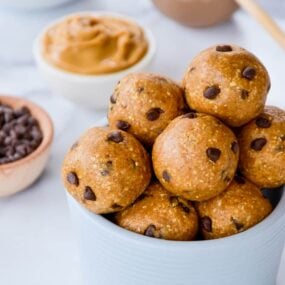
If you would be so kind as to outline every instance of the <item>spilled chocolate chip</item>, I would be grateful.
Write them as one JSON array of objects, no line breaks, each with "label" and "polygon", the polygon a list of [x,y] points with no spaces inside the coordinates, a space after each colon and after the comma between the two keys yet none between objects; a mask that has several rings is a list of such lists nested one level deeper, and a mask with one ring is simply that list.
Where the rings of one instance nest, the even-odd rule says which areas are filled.
[{"label": "spilled chocolate chip", "polygon": [[216,51],[221,52],[230,52],[232,51],[232,47],[229,45],[220,45],[216,46]]},{"label": "spilled chocolate chip", "polygon": [[74,172],[69,172],[67,175],[67,181],[71,184],[77,186],[79,185],[79,180],[77,174]]},{"label": "spilled chocolate chip", "polygon": [[221,91],[219,87],[215,86],[210,86],[212,87],[207,87],[204,91],[203,96],[206,98],[211,100],[216,98]]},{"label": "spilled chocolate chip", "polygon": [[241,185],[245,184],[246,182],[244,178],[240,175],[238,174],[236,174],[234,178],[234,179],[236,182],[237,183]]},{"label": "spilled chocolate chip", "polygon": [[239,231],[244,228],[244,224],[241,223],[236,220],[235,218],[231,217],[231,220],[235,227],[237,231]]},{"label": "spilled chocolate chip", "polygon": [[156,227],[152,224],[150,225],[146,228],[146,229],[144,233],[145,236],[152,237],[156,237]]},{"label": "spilled chocolate chip", "polygon": [[238,148],[238,144],[235,140],[234,142],[232,142],[231,146],[231,150],[236,154],[238,152],[239,146]]},{"label": "spilled chocolate chip", "polygon": [[248,80],[252,80],[254,79],[256,75],[256,71],[255,68],[248,66],[249,67],[245,67],[242,72],[242,77]]},{"label": "spilled chocolate chip", "polygon": [[114,94],[113,93],[110,97],[110,101],[113,105],[114,104],[116,103],[116,99]]},{"label": "spilled chocolate chip", "polygon": [[201,223],[202,229],[208,232],[212,232],[212,220],[207,216],[205,216],[201,218]]},{"label": "spilled chocolate chip", "polygon": [[116,127],[119,129],[126,131],[130,128],[130,124],[127,122],[122,120],[118,120],[116,124]]},{"label": "spilled chocolate chip", "polygon": [[164,170],[162,174],[162,178],[167,182],[170,182],[171,178],[170,174],[165,170]]},{"label": "spilled chocolate chip", "polygon": [[124,138],[121,132],[119,131],[114,131],[110,133],[109,133],[107,137],[107,140],[110,141],[117,143],[119,143],[123,141],[124,139]]},{"label": "spilled chocolate chip", "polygon": [[197,114],[193,112],[189,112],[191,113],[188,113],[182,116],[184,117],[181,118],[189,118],[190,119],[197,118]]},{"label": "spilled chocolate chip", "polygon": [[96,201],[96,196],[91,187],[90,186],[86,186],[84,192],[84,199],[87,200]]},{"label": "spilled chocolate chip", "polygon": [[148,110],[146,114],[146,118],[150,121],[154,121],[158,119],[161,116],[159,115],[165,112],[160,108],[152,108]]},{"label": "spilled chocolate chip", "polygon": [[208,148],[206,151],[206,153],[208,157],[211,161],[215,162],[220,158],[221,152],[219,149],[215,148]]},{"label": "spilled chocolate chip", "polygon": [[243,89],[241,91],[241,95],[240,95],[243,100],[247,99],[249,96],[249,92],[247,90]]},{"label": "spilled chocolate chip", "polygon": [[257,118],[255,122],[257,127],[262,128],[269,128],[271,125],[271,121],[267,118],[263,116],[261,116]]},{"label": "spilled chocolate chip", "polygon": [[250,146],[251,148],[252,149],[256,151],[258,151],[262,150],[265,145],[266,145],[267,141],[265,138],[258,138],[252,141]]}]

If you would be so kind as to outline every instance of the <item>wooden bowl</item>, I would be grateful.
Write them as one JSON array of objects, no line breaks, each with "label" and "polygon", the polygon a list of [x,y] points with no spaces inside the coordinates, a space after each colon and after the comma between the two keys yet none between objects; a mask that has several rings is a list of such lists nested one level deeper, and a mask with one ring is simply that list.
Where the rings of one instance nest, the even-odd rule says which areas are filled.
[{"label": "wooden bowl", "polygon": [[28,107],[33,117],[36,118],[40,126],[43,136],[43,140],[36,150],[27,156],[14,162],[0,165],[0,196],[8,196],[25,189],[33,183],[42,173],[46,165],[48,159],[53,138],[53,124],[49,115],[41,108],[28,100],[21,98],[22,97],[4,96],[0,95],[0,103],[9,105],[14,109],[20,108],[24,106]]}]

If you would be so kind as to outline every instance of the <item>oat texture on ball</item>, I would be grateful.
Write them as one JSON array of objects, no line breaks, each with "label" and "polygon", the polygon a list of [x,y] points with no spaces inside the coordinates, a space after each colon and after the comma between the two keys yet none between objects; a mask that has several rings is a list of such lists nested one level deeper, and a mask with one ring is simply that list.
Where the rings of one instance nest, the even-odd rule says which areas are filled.
[{"label": "oat texture on ball", "polygon": [[244,125],[262,112],[270,85],[270,79],[266,69],[257,57],[246,50],[235,45],[218,45],[209,48],[203,51],[194,58],[185,73],[183,80],[183,85],[185,92],[187,102],[192,109],[218,117],[230,126],[237,127]]},{"label": "oat texture on ball", "polygon": [[170,193],[163,188],[161,184],[155,182],[149,186],[145,192],[139,197],[135,203],[126,209],[116,214],[115,219],[118,225],[129,230],[142,234],[149,237],[162,238],[162,239],[187,241],[195,239],[198,229],[198,219],[197,214],[191,202]]},{"label": "oat texture on ball", "polygon": [[194,201],[202,201],[213,197],[219,194],[228,186],[232,179],[236,170],[239,156],[239,149],[236,137],[231,130],[217,119],[209,115],[194,113],[190,113],[181,116],[172,121],[155,142],[152,153],[153,165],[156,176],[166,189],[175,194]]},{"label": "oat texture on ball", "polygon": [[219,195],[207,201],[202,202],[198,202],[195,204],[200,220],[200,226],[204,239],[215,239],[233,235],[246,230],[257,224],[270,214],[272,207],[268,199],[263,196],[261,190],[256,186],[244,178],[239,176],[237,176],[226,190]]},{"label": "oat texture on ball", "polygon": [[242,173],[250,180],[261,187],[274,188],[285,184],[285,112],[277,107],[267,106],[263,113],[242,128],[239,133],[238,138],[241,150],[239,167]]},{"label": "oat texture on ball", "polygon": [[136,74],[130,74],[123,78],[118,84],[113,94],[110,99],[110,105],[108,115],[109,123],[111,127],[117,128],[131,133],[139,139],[144,145],[151,146],[156,138],[170,122],[174,118],[184,113],[186,106],[184,100],[183,91],[181,87],[171,80],[167,78],[158,75],[145,73],[140,73]]},{"label": "oat texture on ball", "polygon": [[62,178],[65,186],[68,191],[77,201],[90,210],[98,214],[115,212],[123,209],[130,205],[146,188],[150,182],[151,174],[149,157],[142,145],[132,135],[123,131],[105,127],[107,128],[93,128],[88,130],[71,148],[67,154],[63,163],[62,170]]}]

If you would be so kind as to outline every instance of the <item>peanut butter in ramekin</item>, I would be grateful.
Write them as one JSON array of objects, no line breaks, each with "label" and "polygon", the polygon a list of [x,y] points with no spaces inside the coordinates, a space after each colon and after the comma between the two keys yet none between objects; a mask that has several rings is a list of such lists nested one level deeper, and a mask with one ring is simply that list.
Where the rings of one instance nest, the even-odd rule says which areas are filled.
[{"label": "peanut butter in ramekin", "polygon": [[44,57],[50,64],[70,72],[88,75],[98,75],[116,72],[127,68],[137,63],[145,54],[148,48],[148,43],[143,32],[142,28],[133,22],[110,16],[74,15],[67,18],[48,29],[44,36],[42,46],[42,52]]}]

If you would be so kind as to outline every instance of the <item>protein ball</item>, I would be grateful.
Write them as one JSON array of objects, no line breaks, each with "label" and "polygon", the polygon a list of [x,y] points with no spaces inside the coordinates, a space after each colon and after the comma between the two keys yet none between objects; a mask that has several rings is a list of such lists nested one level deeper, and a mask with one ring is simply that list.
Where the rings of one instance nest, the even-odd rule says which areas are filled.
[{"label": "protein ball", "polygon": [[262,112],[270,86],[270,79],[266,69],[256,56],[246,50],[235,45],[218,45],[206,49],[196,56],[188,68],[184,76],[183,85],[187,102],[190,107],[200,112],[210,114],[219,118],[232,127],[238,127],[243,125],[257,116]]},{"label": "protein ball", "polygon": [[267,106],[263,113],[242,128],[239,133],[238,138],[240,146],[240,170],[247,178],[260,187],[265,188],[271,188],[278,187],[285,184],[285,112],[277,107]]},{"label": "protein ball", "polygon": [[169,191],[190,200],[197,201],[207,200],[221,193],[230,183],[233,177],[237,167],[239,154],[239,149],[236,137],[231,130],[217,119],[209,115],[193,113],[189,113],[181,116],[172,121],[155,142],[152,155],[155,174],[164,187]]},{"label": "protein ball", "polygon": [[154,74],[141,73],[137,74],[130,74],[123,78],[118,84],[113,95],[110,97],[110,105],[108,115],[109,123],[111,127],[117,128],[131,133],[147,146],[151,146],[156,138],[164,129],[172,119],[184,113],[186,106],[184,100],[184,94],[181,87],[171,80]]},{"label": "protein ball", "polygon": [[116,214],[115,219],[118,225],[126,229],[151,237],[172,240],[188,241],[194,239],[198,230],[198,220],[196,212],[190,201],[184,199],[171,194],[167,191],[158,183],[152,183],[147,189],[138,199],[135,203],[123,211]]},{"label": "protein ball", "polygon": [[256,186],[242,177],[238,176],[223,193],[207,201],[201,202],[197,202],[195,206],[198,212],[200,219],[200,225],[201,231],[205,239],[215,239],[233,235],[246,230],[260,222],[271,213],[272,209],[271,204],[267,198],[263,197],[261,190]]},{"label": "protein ball", "polygon": [[110,128],[98,128],[90,129],[75,143],[67,154],[63,163],[62,172],[62,179],[66,188],[73,197],[86,208],[98,214],[115,212],[123,209],[130,205],[146,188],[150,182],[151,174],[149,156],[143,147],[132,135],[122,131]]}]

